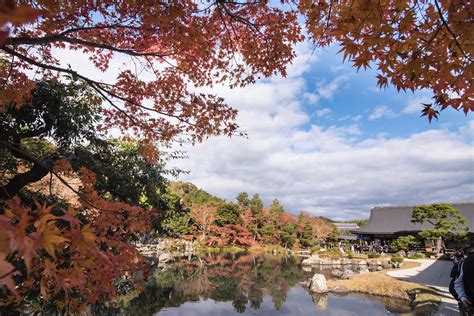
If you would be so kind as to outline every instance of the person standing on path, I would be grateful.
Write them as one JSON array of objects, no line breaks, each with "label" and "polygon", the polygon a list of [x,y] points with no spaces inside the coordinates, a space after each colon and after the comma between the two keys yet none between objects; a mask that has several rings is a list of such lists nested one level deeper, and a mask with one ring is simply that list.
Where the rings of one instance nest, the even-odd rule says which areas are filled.
[{"label": "person standing on path", "polygon": [[455,280],[454,288],[459,298],[461,315],[474,315],[474,247],[471,246],[468,252],[468,256],[462,264],[461,271],[459,277]]}]

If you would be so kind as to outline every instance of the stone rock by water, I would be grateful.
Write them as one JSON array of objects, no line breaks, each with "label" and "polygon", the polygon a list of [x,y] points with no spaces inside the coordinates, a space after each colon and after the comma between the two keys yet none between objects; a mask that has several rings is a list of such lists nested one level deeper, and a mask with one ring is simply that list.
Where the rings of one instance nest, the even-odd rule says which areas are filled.
[{"label": "stone rock by water", "polygon": [[359,273],[362,274],[369,273],[370,272],[368,268],[363,268],[359,270]]},{"label": "stone rock by water", "polygon": [[331,292],[338,293],[347,293],[349,292],[348,288],[344,285],[335,285],[335,286],[331,288]]},{"label": "stone rock by water", "polygon": [[332,271],[331,269],[330,275],[333,277],[340,278],[342,276],[343,272],[342,270],[337,269],[333,269]]},{"label": "stone rock by water", "polygon": [[309,257],[305,259],[302,261],[302,265],[317,265],[321,263],[321,260],[319,256],[320,255],[314,254]]},{"label": "stone rock by water", "polygon": [[336,266],[337,266],[341,265],[341,259],[337,259],[333,258],[335,259],[331,259],[331,265]]},{"label": "stone rock by water", "polygon": [[349,259],[347,258],[342,258],[340,263],[342,264],[340,265],[349,265],[353,262]]},{"label": "stone rock by water", "polygon": [[354,276],[355,272],[349,269],[345,269],[340,277],[342,279],[350,279]]},{"label": "stone rock by water", "polygon": [[311,292],[320,294],[329,292],[328,291],[328,289],[326,279],[324,275],[320,274],[314,274],[312,278],[310,279],[308,287]]},{"label": "stone rock by water", "polygon": [[368,264],[369,263],[365,260],[361,260],[357,263],[361,266],[367,266]]},{"label": "stone rock by water", "polygon": [[321,260],[320,264],[323,265],[330,265],[332,264],[332,260],[329,258],[321,258]]}]

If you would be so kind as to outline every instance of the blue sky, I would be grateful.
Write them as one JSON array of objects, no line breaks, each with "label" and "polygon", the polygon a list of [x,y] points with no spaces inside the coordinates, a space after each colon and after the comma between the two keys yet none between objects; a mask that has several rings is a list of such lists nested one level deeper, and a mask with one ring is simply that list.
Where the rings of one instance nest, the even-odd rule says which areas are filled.
[{"label": "blue sky", "polygon": [[[327,108],[331,110],[330,114],[320,117],[313,115],[310,123],[319,124],[342,124],[351,118],[355,118],[361,115],[360,125],[364,133],[364,137],[372,137],[382,134],[393,136],[406,137],[413,133],[431,129],[443,128],[456,129],[472,120],[472,115],[465,116],[464,113],[451,109],[443,111],[439,121],[434,120],[430,125],[426,118],[420,118],[421,107],[420,103],[429,101],[431,97],[430,91],[402,91],[398,92],[393,86],[383,89],[377,88],[376,69],[362,69],[358,72],[348,61],[343,62],[342,54],[338,54],[338,47],[331,47],[327,49],[321,49],[316,52],[318,60],[312,63],[309,71],[303,75],[310,91],[317,94],[317,83],[327,83],[337,78],[343,78],[331,98],[322,100],[316,108],[307,101],[303,108],[310,114],[314,114],[318,108]],[[388,109],[392,112],[380,111],[382,117],[369,119],[370,115],[378,108]],[[412,105],[416,105],[420,108],[407,113],[403,111],[411,101]]]}]

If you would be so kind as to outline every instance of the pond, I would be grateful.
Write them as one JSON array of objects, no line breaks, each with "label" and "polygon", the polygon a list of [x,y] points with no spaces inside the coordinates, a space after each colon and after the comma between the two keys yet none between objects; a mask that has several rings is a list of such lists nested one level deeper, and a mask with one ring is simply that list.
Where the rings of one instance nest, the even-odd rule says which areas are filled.
[{"label": "pond", "polygon": [[250,253],[251,254],[210,254],[187,260],[181,260],[169,266],[163,271],[156,270],[151,276],[143,291],[139,294],[130,293],[123,297],[119,306],[105,310],[97,310],[97,314],[106,315],[204,316],[233,315],[289,315],[295,316],[310,315],[381,315],[394,314],[413,315],[408,302],[387,298],[359,294],[337,295],[333,294],[323,295],[315,295],[310,293],[299,283],[306,280],[316,272],[330,276],[330,270],[314,271],[306,271],[300,266],[301,258]]}]

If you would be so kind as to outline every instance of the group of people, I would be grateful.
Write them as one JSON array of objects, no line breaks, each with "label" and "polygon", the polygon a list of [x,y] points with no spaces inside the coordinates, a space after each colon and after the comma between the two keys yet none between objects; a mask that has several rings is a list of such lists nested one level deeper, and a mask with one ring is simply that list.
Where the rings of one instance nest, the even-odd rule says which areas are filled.
[{"label": "group of people", "polygon": [[474,246],[471,246],[458,251],[456,255],[457,259],[451,272],[451,278],[452,280],[449,288],[452,295],[458,300],[461,316],[474,315]]},{"label": "group of people", "polygon": [[359,253],[373,252],[381,254],[383,253],[387,253],[389,249],[389,244],[376,241],[366,242],[368,241],[360,241],[360,242],[353,244],[349,245],[352,252]]}]

